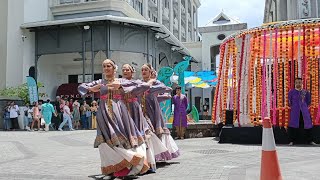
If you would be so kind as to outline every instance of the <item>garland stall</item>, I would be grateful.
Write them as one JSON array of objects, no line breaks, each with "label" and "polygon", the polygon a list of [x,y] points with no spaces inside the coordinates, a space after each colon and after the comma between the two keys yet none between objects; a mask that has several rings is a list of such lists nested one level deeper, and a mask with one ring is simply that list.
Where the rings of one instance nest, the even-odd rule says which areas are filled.
[{"label": "garland stall", "polygon": [[257,126],[261,125],[261,120],[265,117],[270,117],[274,125],[287,128],[290,117],[290,109],[288,101],[288,94],[291,88],[294,88],[294,82],[295,78],[299,77],[303,78],[303,87],[311,92],[311,102],[310,111],[314,125],[319,101],[320,55],[320,19],[307,19],[303,20],[290,21],[265,25],[261,27],[241,31],[232,35],[225,39],[220,48],[220,61],[218,75],[218,83],[213,103],[212,118],[213,123],[217,124],[226,122],[226,111],[233,111],[233,123],[238,126]]}]

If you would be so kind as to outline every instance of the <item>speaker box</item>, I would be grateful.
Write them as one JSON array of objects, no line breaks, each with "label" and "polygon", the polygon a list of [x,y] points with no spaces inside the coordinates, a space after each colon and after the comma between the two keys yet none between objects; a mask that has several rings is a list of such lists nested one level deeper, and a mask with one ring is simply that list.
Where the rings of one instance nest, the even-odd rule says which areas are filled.
[{"label": "speaker box", "polygon": [[233,115],[234,111],[232,110],[226,110],[226,122],[225,120],[226,124],[224,125],[233,125]]}]

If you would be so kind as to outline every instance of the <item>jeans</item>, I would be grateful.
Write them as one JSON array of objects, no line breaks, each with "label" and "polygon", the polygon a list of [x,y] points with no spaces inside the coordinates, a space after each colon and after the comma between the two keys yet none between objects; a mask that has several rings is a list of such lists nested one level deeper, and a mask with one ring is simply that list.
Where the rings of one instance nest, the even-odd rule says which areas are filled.
[{"label": "jeans", "polygon": [[83,129],[88,129],[88,117],[87,119],[86,115],[81,115],[81,124]]},{"label": "jeans", "polygon": [[68,115],[63,115],[63,122],[60,124],[59,129],[62,129],[62,126],[63,128],[67,121],[68,123],[69,129],[74,129],[72,128],[72,124],[71,117]]},{"label": "jeans", "polygon": [[87,118],[88,124],[88,128],[91,129],[92,129],[92,116],[88,117]]},{"label": "jeans", "polygon": [[5,130],[9,130],[11,125],[10,124],[10,118],[4,118],[4,128]]},{"label": "jeans", "polygon": [[27,116],[24,116],[24,127],[29,126],[30,122],[32,122],[32,118],[28,118]]}]

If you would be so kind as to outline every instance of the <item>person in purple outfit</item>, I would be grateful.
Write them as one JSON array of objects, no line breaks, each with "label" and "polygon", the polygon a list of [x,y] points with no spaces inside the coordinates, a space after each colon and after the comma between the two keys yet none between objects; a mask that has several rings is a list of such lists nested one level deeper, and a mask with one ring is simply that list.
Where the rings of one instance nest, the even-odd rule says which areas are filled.
[{"label": "person in purple outfit", "polygon": [[173,98],[174,110],[174,114],[173,125],[174,125],[176,129],[177,136],[176,138],[184,139],[185,130],[187,126],[187,111],[188,103],[187,99],[185,95],[181,94],[181,87],[179,86],[177,87],[176,88],[176,94]]},{"label": "person in purple outfit", "polygon": [[312,122],[310,113],[308,109],[311,103],[311,96],[310,92],[302,88],[302,78],[296,78],[295,81],[295,88],[290,90],[288,94],[289,104],[291,108],[289,126],[288,124],[289,145],[291,146],[295,143],[299,129],[300,128],[304,128],[305,130],[306,137],[307,142],[311,144],[312,145],[316,145],[317,144],[313,142],[312,135]]},{"label": "person in purple outfit", "polygon": [[[162,142],[168,150],[170,154],[160,157],[156,157],[156,161],[165,161],[174,158],[178,157],[180,154],[179,149],[172,137],[168,128],[167,128],[162,115],[162,111],[159,104],[158,98],[159,94],[172,92],[171,88],[166,86],[159,81],[154,79],[154,81],[151,86],[149,90],[143,93],[143,94],[140,98],[141,106],[146,118],[149,118],[151,122],[154,129],[154,132]],[[150,64],[144,64],[141,68],[141,74],[144,82],[149,82],[153,78],[151,77],[156,77],[156,72]]]},{"label": "person in purple outfit", "polygon": [[117,177],[123,177],[131,175],[143,174],[149,170],[149,167],[146,160],[146,147],[143,135],[139,131],[129,113],[126,105],[124,99],[126,93],[132,92],[132,82],[124,79],[119,79],[115,77],[115,73],[118,67],[112,59],[107,59],[102,62],[102,67],[104,75],[102,79],[88,83],[81,84],[78,88],[79,93],[83,95],[90,93],[100,92],[100,101],[98,110],[96,115],[97,125],[97,135],[93,146],[99,149],[101,162],[101,168],[102,174],[109,175],[111,174]]}]

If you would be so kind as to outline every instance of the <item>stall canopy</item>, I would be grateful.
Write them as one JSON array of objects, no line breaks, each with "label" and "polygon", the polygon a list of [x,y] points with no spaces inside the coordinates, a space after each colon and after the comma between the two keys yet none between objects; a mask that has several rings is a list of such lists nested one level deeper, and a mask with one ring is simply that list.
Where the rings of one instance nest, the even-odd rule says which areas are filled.
[{"label": "stall canopy", "polygon": [[185,71],[184,75],[185,77],[185,82],[187,85],[188,86],[200,88],[208,88],[212,86],[216,86],[217,84],[217,77],[213,71],[201,71],[195,72],[189,71]]}]

